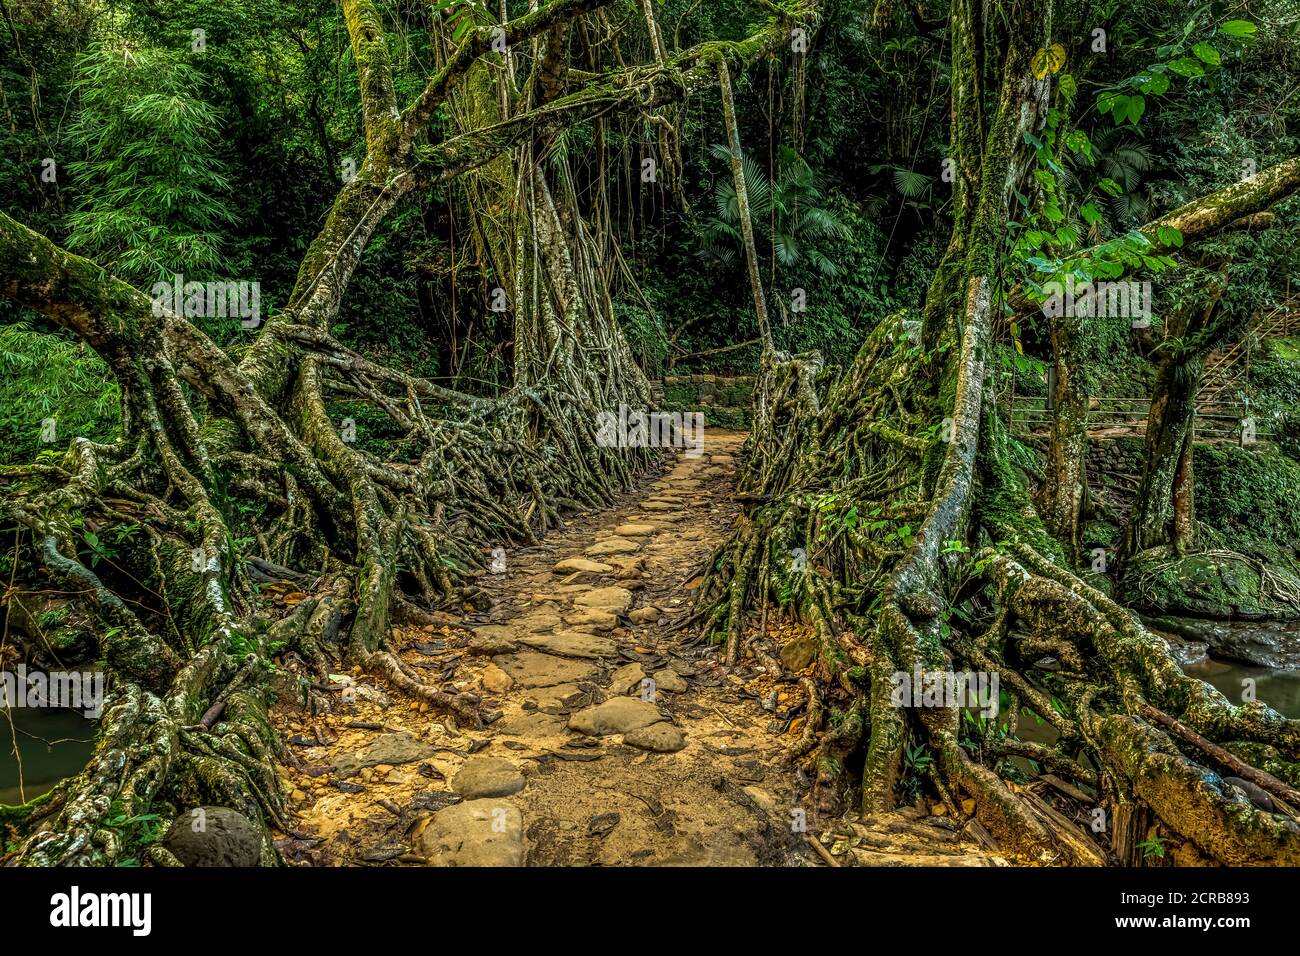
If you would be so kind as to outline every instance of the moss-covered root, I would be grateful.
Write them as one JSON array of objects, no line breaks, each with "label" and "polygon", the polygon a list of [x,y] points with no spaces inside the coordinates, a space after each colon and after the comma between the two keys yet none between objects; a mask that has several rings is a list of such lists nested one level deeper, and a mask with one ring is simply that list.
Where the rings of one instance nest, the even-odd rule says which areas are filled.
[{"label": "moss-covered root", "polygon": [[1105,766],[1135,798],[1150,807],[1165,828],[1191,841],[1205,856],[1225,865],[1300,865],[1300,821],[1260,810],[1247,802],[1231,798],[1218,776],[1184,756],[1162,733],[1134,716],[1113,715],[1085,719],[1086,734],[1095,742]]}]

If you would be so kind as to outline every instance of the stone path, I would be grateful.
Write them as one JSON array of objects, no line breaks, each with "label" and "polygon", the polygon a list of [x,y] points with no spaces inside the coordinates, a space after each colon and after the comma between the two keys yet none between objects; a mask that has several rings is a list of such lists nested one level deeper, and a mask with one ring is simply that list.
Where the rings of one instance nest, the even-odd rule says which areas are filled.
[{"label": "stone path", "polygon": [[[481,583],[490,600],[462,615],[436,615],[435,623],[396,632],[405,660],[425,671],[429,682],[481,694],[492,721],[482,729],[463,728],[364,675],[333,675],[341,701],[330,714],[309,716],[287,704],[276,711],[296,766],[285,770],[293,821],[278,844],[287,860],[313,865],[826,865],[806,835],[816,831],[805,782],[780,760],[801,730],[797,683],[775,684],[754,662],[730,675],[716,665],[716,648],[687,645],[688,633],[667,628],[688,610],[699,573],[737,514],[731,493],[743,434],[709,431],[701,458],[679,457],[605,513],[578,517],[538,546],[507,553],[505,573],[484,575]],[[942,822],[918,823],[924,813],[910,813],[822,830],[822,843],[843,863],[930,863],[948,856],[955,865],[989,865]]]}]

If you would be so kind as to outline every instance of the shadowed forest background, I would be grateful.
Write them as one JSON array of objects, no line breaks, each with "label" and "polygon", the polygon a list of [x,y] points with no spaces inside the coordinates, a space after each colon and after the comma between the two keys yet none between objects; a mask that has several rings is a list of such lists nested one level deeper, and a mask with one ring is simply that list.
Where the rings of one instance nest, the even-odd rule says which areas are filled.
[{"label": "shadowed forest background", "polygon": [[[702,376],[744,380],[739,399],[706,413],[709,426],[751,431],[736,499],[744,511],[706,566],[694,609],[678,623],[730,666],[771,666],[803,695],[791,755],[825,816],[931,803],[978,822],[980,842],[1019,862],[1292,863],[1300,859],[1300,729],[1300,278],[1295,194],[1300,183],[1300,5],[1292,2],[999,2],[972,0],[637,0],[503,3],[0,0],[0,569],[6,588],[0,666],[104,666],[112,702],[95,739],[32,792],[0,777],[0,845],[24,863],[158,861],[158,825],[200,803],[234,807],[279,832],[290,830],[266,709],[297,680],[309,710],[344,664],[478,728],[490,706],[413,668],[389,628],[488,607],[480,584],[494,547],[532,547],[572,515],[608,506],[659,459],[595,446],[595,414],[623,404],[691,411]],[[887,675],[914,667],[1005,670],[1002,723],[955,709],[890,716]],[[150,307],[151,288],[174,280],[258,283],[258,321]],[[1064,279],[1151,282],[1151,314],[1052,315],[1043,300]],[[768,619],[794,621],[807,656],[770,641]],[[1049,772],[1069,809],[1017,788]],[[1092,800],[1124,831],[1089,841]],[[1245,784],[1205,787],[1198,760]],[[265,585],[288,581],[295,600],[264,601]]]}]

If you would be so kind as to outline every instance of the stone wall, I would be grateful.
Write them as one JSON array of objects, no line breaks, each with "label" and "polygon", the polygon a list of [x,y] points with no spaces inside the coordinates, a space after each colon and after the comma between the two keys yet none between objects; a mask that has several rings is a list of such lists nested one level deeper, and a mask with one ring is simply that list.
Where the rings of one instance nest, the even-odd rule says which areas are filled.
[{"label": "stone wall", "polygon": [[667,411],[700,411],[704,413],[706,426],[743,430],[747,430],[752,422],[751,404],[754,380],[752,376],[729,377],[710,374],[665,376],[661,382],[654,385],[655,396],[659,407]]}]

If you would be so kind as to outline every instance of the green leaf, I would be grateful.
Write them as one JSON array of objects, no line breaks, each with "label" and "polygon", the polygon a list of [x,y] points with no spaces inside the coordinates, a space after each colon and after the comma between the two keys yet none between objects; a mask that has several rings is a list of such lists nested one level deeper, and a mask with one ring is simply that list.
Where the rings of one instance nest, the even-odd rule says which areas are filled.
[{"label": "green leaf", "polygon": [[1091,164],[1093,160],[1093,151],[1092,144],[1085,132],[1081,130],[1075,130],[1068,135],[1065,140],[1065,147],[1073,153],[1085,155]]},{"label": "green leaf", "polygon": [[[1126,117],[1132,125],[1136,125],[1145,111],[1145,98],[1139,94],[1128,98]],[[1117,123],[1120,118],[1117,113],[1116,117]]]},{"label": "green leaf", "polygon": [[1164,225],[1157,226],[1157,237],[1161,244],[1167,246],[1181,247],[1183,244],[1183,237],[1180,231],[1175,227]]},{"label": "green leaf", "polygon": [[1136,78],[1136,84],[1146,92],[1155,95],[1161,95],[1169,89],[1169,80],[1166,73],[1146,71]]},{"label": "green leaf", "polygon": [[1112,196],[1119,196],[1122,192],[1122,188],[1112,179],[1106,177],[1099,181],[1098,186],[1101,190]]},{"label": "green leaf", "polygon": [[1187,78],[1191,78],[1204,75],[1205,71],[1201,64],[1196,60],[1189,57],[1180,57],[1168,63],[1169,70],[1180,76]]},{"label": "green leaf", "polygon": [[1219,30],[1226,35],[1234,37],[1249,37],[1254,36],[1257,30],[1256,25],[1252,22],[1244,20],[1230,20],[1220,25]]},{"label": "green leaf", "polygon": [[1193,46],[1192,51],[1196,57],[1205,63],[1211,66],[1218,67],[1222,61],[1219,52],[1209,44],[1205,42],[1200,42]]},{"label": "green leaf", "polygon": [[1095,204],[1090,202],[1082,206],[1079,211],[1084,220],[1090,225],[1095,225],[1103,220],[1103,215]]}]

